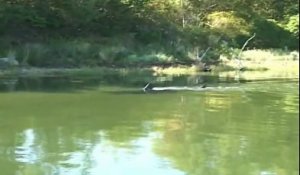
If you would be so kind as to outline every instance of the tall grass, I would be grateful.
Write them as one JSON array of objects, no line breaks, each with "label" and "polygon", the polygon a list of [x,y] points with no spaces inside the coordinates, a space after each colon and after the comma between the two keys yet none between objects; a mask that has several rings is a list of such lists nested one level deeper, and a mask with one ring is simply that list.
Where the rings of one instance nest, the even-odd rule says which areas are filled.
[{"label": "tall grass", "polygon": [[275,60],[280,61],[278,60],[285,61],[290,60],[294,61],[295,60],[299,60],[299,52],[297,51],[290,51],[282,49],[272,49],[264,50],[258,49],[256,50],[247,50],[242,53],[242,58],[243,60],[260,61],[266,61],[270,60],[275,61]]},{"label": "tall grass", "polygon": [[[257,49],[259,50],[247,50],[242,53],[241,58],[241,62],[243,66],[246,70],[269,70],[281,72],[283,71],[286,72],[295,72],[299,71],[299,51],[290,51],[282,49],[275,49],[261,50]],[[229,66],[232,67],[239,67],[238,65],[238,61],[236,60],[230,60],[224,61],[223,59],[223,65]]]}]

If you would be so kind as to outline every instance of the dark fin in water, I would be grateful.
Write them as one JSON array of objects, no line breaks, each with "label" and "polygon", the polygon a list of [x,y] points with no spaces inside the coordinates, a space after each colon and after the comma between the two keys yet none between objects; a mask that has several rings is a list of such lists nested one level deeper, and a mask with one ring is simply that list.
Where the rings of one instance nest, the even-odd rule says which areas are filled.
[{"label": "dark fin in water", "polygon": [[200,87],[202,88],[206,88],[208,86],[205,84]]},{"label": "dark fin in water", "polygon": [[245,71],[246,69],[247,68],[243,67],[238,70],[240,71]]},{"label": "dark fin in water", "polygon": [[143,87],[143,91],[145,92],[151,89],[151,86],[150,85],[152,84],[148,83],[147,85]]}]

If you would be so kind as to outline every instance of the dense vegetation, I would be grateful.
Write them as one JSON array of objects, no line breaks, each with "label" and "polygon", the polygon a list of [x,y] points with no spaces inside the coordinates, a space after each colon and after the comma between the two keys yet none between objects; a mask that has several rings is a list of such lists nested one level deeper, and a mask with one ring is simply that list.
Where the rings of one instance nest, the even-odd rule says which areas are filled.
[{"label": "dense vegetation", "polygon": [[286,48],[291,50],[298,49],[299,31],[299,5],[297,0],[163,0],[44,0],[0,0],[0,57],[15,57],[23,65],[46,67],[71,67],[94,66],[134,66],[182,64],[190,64],[209,47],[211,48],[205,57],[206,61],[218,59],[220,54],[234,55],[234,48],[240,48],[249,37],[256,33],[255,39],[247,47],[252,48]]}]

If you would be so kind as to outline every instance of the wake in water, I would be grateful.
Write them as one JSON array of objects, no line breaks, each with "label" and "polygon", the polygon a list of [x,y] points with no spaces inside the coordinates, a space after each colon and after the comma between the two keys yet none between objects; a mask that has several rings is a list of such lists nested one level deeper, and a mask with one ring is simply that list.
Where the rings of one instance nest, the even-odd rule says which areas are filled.
[{"label": "wake in water", "polygon": [[159,87],[153,87],[149,82],[143,89],[144,92],[153,91],[199,91],[216,90],[220,90],[235,89],[239,87],[222,87],[220,86],[216,87],[207,87],[207,85],[205,84],[201,86],[192,86],[194,87],[188,86],[177,86]]}]

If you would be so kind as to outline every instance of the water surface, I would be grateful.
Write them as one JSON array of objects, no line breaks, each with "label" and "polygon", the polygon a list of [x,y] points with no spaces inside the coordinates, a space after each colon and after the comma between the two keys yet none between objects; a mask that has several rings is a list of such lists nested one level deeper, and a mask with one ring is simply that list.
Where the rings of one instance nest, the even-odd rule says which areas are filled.
[{"label": "water surface", "polygon": [[[273,78],[247,81],[242,79],[237,80],[232,77],[223,78],[216,75],[207,75],[170,77],[134,76],[72,77],[6,77],[0,79],[0,174],[15,175],[96,175],[100,174],[111,175],[247,175],[294,175],[299,174],[299,83],[298,79]],[[150,80],[156,87],[177,86],[196,86],[205,83],[209,86],[210,90],[194,91],[168,91],[153,93],[144,93],[141,88]]]}]

